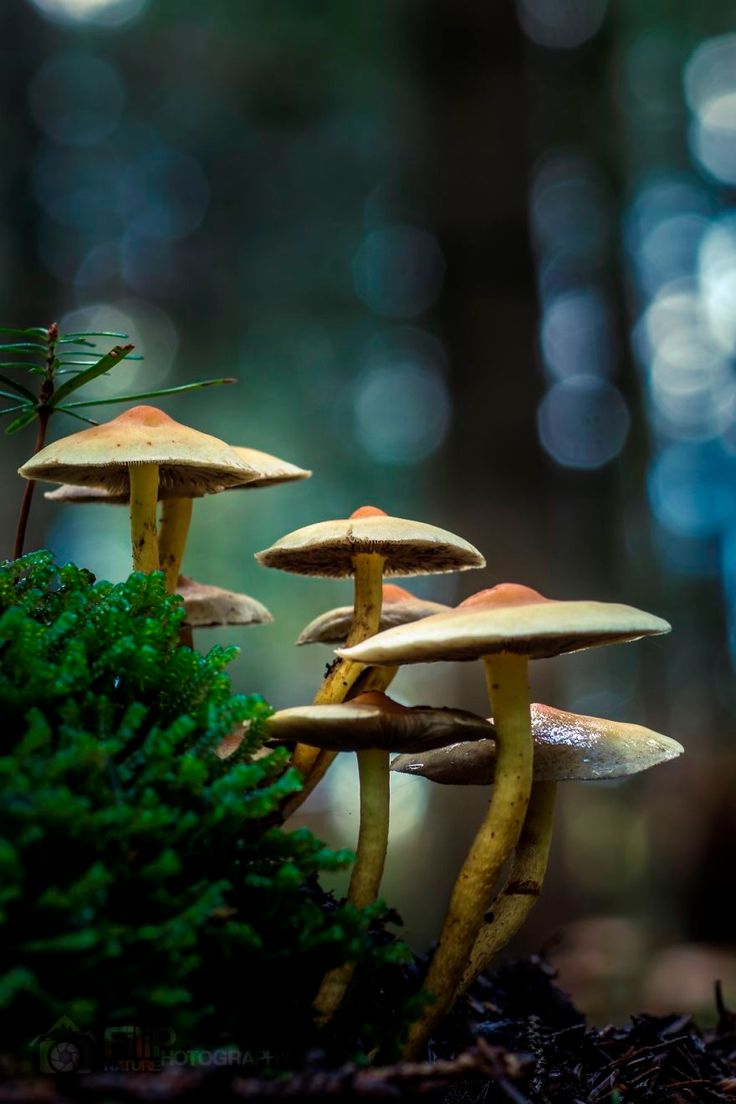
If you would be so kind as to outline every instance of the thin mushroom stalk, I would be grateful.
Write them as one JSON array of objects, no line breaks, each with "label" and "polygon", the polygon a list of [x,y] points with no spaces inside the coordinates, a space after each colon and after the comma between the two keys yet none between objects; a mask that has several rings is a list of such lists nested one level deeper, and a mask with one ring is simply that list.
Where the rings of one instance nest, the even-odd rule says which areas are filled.
[{"label": "thin mushroom stalk", "polygon": [[[359,642],[376,633],[380,627],[384,557],[376,553],[359,553],[354,558],[354,611],[348,638],[348,646]],[[365,665],[338,658],[314,697],[314,704],[337,704],[346,700]],[[307,798],[333,761],[324,757],[320,763],[321,773],[312,781],[312,773],[320,756],[320,750],[299,744],[294,751],[292,764],[302,775],[305,781],[305,787],[290,804],[289,815]]]},{"label": "thin mushroom stalk", "polygon": [[149,573],[160,569],[156,514],[158,497],[159,465],[154,463],[130,464],[129,470],[130,488],[130,517],[133,570]]},{"label": "thin mushroom stalk", "polygon": [[456,880],[440,939],[422,987],[436,998],[410,1030],[404,1056],[411,1059],[420,1054],[433,1029],[442,1019],[452,1004],[485,917],[501,869],[516,846],[523,826],[532,783],[532,744],[527,657],[501,652],[484,658],[488,689],[494,716],[497,748],[495,783],[486,814]]},{"label": "thin mushroom stalk", "polygon": [[167,592],[172,594],[176,592],[184,553],[191,521],[193,503],[192,498],[166,498],[162,503],[159,536],[159,557],[160,567],[165,573],[165,583]]},{"label": "thin mushroom stalk", "polygon": [[557,786],[556,782],[535,782],[532,787],[527,813],[507,879],[502,889],[491,906],[487,921],[483,925],[473,946],[470,957],[454,999],[458,998],[489,965],[498,953],[505,947],[521,928],[538,900],[544,880],[548,863],[552,837]]},{"label": "thin mushroom stalk", "polygon": [[[389,751],[369,749],[357,752],[360,783],[360,824],[357,850],[347,897],[349,904],[361,909],[373,903],[378,897],[387,852],[390,810],[389,767]],[[340,1006],[355,969],[355,963],[348,962],[330,971],[323,980],[313,1005],[317,1023],[323,1025],[329,1021]]]},{"label": "thin mushroom stalk", "polygon": [[[310,749],[305,745],[297,745],[306,750],[316,750],[317,754],[312,758],[312,765],[300,791],[292,795],[284,804],[281,811],[284,821],[297,811],[318,785],[333,762],[338,752],[327,749]],[[361,673],[354,683],[351,689],[353,695],[370,691],[385,691],[389,688],[399,668],[367,667]]]}]

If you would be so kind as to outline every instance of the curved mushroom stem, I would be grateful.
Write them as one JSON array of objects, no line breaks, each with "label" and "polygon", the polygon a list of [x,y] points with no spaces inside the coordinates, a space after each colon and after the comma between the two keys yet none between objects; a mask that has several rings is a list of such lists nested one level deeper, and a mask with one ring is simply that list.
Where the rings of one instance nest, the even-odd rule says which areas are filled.
[{"label": "curved mushroom stem", "polygon": [[159,475],[159,468],[157,464],[137,464],[129,466],[130,494],[130,516],[133,570],[148,573],[159,570],[159,557],[156,521]]},{"label": "curved mushroom stem", "polygon": [[176,593],[181,564],[191,521],[193,502],[191,498],[172,498],[163,500],[161,511],[161,522],[159,536],[159,556],[160,568],[165,572],[167,593]]},{"label": "curved mushroom stem", "polygon": [[[365,908],[377,899],[384,867],[388,841],[390,797],[389,778],[389,752],[380,750],[368,749],[357,752],[360,778],[360,825],[356,856],[347,897],[348,902],[358,908]],[[314,1003],[317,1023],[327,1023],[339,1006],[354,972],[355,964],[348,962],[330,971],[323,980]]]},{"label": "curved mushroom stem", "polygon": [[527,657],[508,653],[485,657],[486,676],[496,730],[497,754],[494,786],[488,809],[456,881],[440,939],[423,986],[436,999],[410,1029],[404,1056],[412,1060],[420,1055],[432,1031],[449,1009],[468,962],[468,958],[482,925],[501,868],[516,846],[524,821],[532,780],[532,750]]},{"label": "curved mushroom stem", "polygon": [[[291,796],[282,808],[282,815],[284,820],[288,819],[306,800],[324,776],[339,752],[326,749],[308,749],[306,745],[297,745],[305,751],[314,750],[318,753],[312,758],[312,764],[301,790]],[[386,691],[395,677],[398,667],[366,667],[351,688],[351,696],[369,691]]]},{"label": "curved mushroom stem", "polygon": [[496,955],[504,948],[521,928],[538,899],[544,879],[548,862],[552,835],[557,784],[553,782],[535,782],[532,787],[527,813],[511,867],[505,885],[492,904],[488,922],[481,928],[470,955],[470,959],[455,996],[456,1000],[488,966]]},{"label": "curved mushroom stem", "polygon": [[[384,558],[376,553],[359,553],[354,558],[354,610],[346,646],[351,646],[376,633],[380,626]],[[339,704],[347,699],[356,680],[364,669],[364,665],[347,660],[337,659],[315,695],[314,704]],[[320,754],[319,750],[298,743],[294,750],[291,765],[300,771],[307,784]],[[308,795],[302,790],[302,801]],[[324,767],[323,774],[329,765],[329,761]],[[318,783],[319,777],[311,788]]]}]

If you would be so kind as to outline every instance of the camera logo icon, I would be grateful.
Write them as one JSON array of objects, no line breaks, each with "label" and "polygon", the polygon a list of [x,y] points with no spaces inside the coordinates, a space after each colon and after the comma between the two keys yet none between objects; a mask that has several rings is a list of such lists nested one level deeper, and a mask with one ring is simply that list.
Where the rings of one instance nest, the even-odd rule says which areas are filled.
[{"label": "camera logo icon", "polygon": [[57,1020],[49,1030],[34,1039],[32,1045],[38,1046],[39,1068],[41,1073],[56,1074],[88,1073],[92,1070],[95,1041],[90,1032],[81,1030],[68,1016],[64,1015]]}]

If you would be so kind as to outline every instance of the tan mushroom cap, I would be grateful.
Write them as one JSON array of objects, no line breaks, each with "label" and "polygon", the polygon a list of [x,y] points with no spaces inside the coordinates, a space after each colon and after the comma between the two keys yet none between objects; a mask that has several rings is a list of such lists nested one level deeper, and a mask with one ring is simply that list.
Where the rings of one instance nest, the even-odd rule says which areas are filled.
[{"label": "tan mushroom cap", "polygon": [[[245,483],[238,483],[224,489],[230,490],[257,489],[273,486],[281,483],[311,478],[312,472],[256,449],[230,445],[232,451],[256,474]],[[65,483],[51,491],[44,492],[44,498],[51,501],[73,504],[92,504],[125,505],[129,504],[129,495],[127,489],[114,492],[103,487],[77,486]],[[159,497],[172,497],[165,486],[159,488]],[[203,492],[191,497],[201,497]]]},{"label": "tan mushroom cap", "polygon": [[[639,725],[574,714],[539,704],[531,704],[532,733],[534,741],[533,778],[541,782],[580,781],[610,779],[634,774],[679,756],[685,750],[677,741]],[[459,785],[489,785],[495,776],[496,741],[487,739],[471,743],[459,743],[417,755],[403,754],[393,760],[391,770],[422,776],[439,783]]]},{"label": "tan mushroom cap", "polygon": [[129,494],[126,489],[117,492],[109,491],[103,487],[87,486],[76,486],[68,483],[64,483],[52,490],[44,492],[44,498],[49,501],[70,504],[82,504],[128,505],[129,501]]},{"label": "tan mushroom cap", "polygon": [[[418,620],[449,609],[447,605],[419,598],[395,584],[384,584],[380,625],[379,631],[398,625]],[[347,638],[354,612],[352,606],[342,606],[327,611],[311,621],[302,631],[296,642],[298,646],[319,643],[330,645],[344,644]]]},{"label": "tan mushroom cap", "polygon": [[430,524],[389,516],[375,507],[362,507],[349,518],[316,523],[287,534],[268,549],[256,554],[256,558],[261,565],[303,575],[319,577],[345,577],[354,574],[354,556],[360,553],[377,553],[385,558],[383,574],[387,576],[406,576],[452,572],[485,566],[485,561],[477,549],[458,536]]},{"label": "tan mushroom cap", "polygon": [[473,595],[452,610],[417,622],[396,627],[371,637],[348,649],[338,650],[338,654],[351,660],[374,665],[398,665],[445,660],[473,660],[498,652],[508,652],[535,658],[545,658],[590,647],[633,640],[670,631],[671,625],[656,616],[626,605],[593,601],[561,601],[548,599],[530,588],[515,584],[501,584]]},{"label": "tan mushroom cap", "polygon": [[252,625],[271,623],[274,619],[266,607],[252,597],[213,586],[199,583],[185,576],[179,576],[177,592],[183,599],[187,615],[187,623],[193,628]]},{"label": "tan mushroom cap", "polygon": [[141,464],[157,464],[159,468],[160,497],[195,497],[252,480],[256,474],[224,441],[178,423],[156,407],[135,406],[107,423],[89,428],[54,442],[33,456],[18,472],[25,478],[105,488],[116,493],[129,493],[128,466]]},{"label": "tan mushroom cap", "polygon": [[312,477],[312,471],[305,469],[265,452],[253,448],[240,446],[231,446],[233,450],[243,462],[257,473],[255,478],[247,483],[234,486],[228,489],[257,489],[275,485],[286,482],[300,481]]},{"label": "tan mushroom cap", "polygon": [[460,710],[402,706],[381,692],[371,691],[358,695],[346,703],[304,706],[286,709],[273,714],[265,723],[270,738],[289,743],[293,742],[335,751],[355,751],[367,749],[381,749],[391,751],[419,751],[465,740],[477,740],[493,729],[482,717]]}]

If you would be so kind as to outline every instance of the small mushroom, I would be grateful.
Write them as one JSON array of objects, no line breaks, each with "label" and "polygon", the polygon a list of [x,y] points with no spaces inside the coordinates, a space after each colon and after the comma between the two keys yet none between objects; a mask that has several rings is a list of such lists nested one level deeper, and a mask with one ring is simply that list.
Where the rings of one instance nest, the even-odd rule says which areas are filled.
[{"label": "small mushroom", "polygon": [[[216,438],[180,424],[154,406],[135,406],[107,423],[87,429],[54,442],[33,456],[18,472],[25,478],[104,488],[114,493],[128,495],[130,502],[131,534],[134,569],[149,572],[160,569],[156,514],[158,497],[179,503],[188,501],[188,507],[170,507],[173,547],[185,537],[192,497],[215,492],[229,485],[246,483],[255,473],[228,445]],[[171,581],[170,589],[174,589],[178,571]]]},{"label": "small mushroom", "polygon": [[[383,592],[379,631],[398,625],[421,619],[436,613],[447,611],[450,607],[436,602],[418,598],[405,589],[393,584],[383,584]],[[353,606],[342,606],[327,611],[311,621],[302,631],[296,642],[299,646],[318,643],[335,646],[345,644],[351,626],[353,611]]]},{"label": "small mushroom", "polygon": [[[191,519],[192,499],[205,493],[194,488],[185,496],[172,492],[172,487],[159,482],[158,498],[163,500],[161,523],[158,536],[160,566],[166,573],[167,589],[172,590],[179,573]],[[218,489],[233,490],[264,488],[287,482],[309,478],[312,473],[277,457],[259,450],[240,446],[228,446],[251,474],[246,482],[240,482]],[[47,500],[78,504],[126,504],[129,500],[129,492],[125,488],[113,490],[102,487],[63,485],[45,494]]]},{"label": "small mushroom", "polygon": [[[359,909],[371,904],[378,896],[387,848],[389,823],[389,784],[388,761],[390,751],[436,748],[459,739],[475,741],[493,730],[486,720],[465,711],[403,706],[378,691],[359,695],[345,703],[322,704],[286,709],[270,716],[264,724],[270,738],[288,742],[293,741],[331,751],[354,751],[358,753],[361,797],[359,834],[355,861],[348,891],[348,901]],[[330,971],[326,976],[314,1004],[320,1022],[326,1022],[339,1006],[352,973],[352,964]]]},{"label": "small mushroom", "polygon": [[[586,781],[617,778],[634,774],[681,755],[683,748],[677,741],[642,726],[571,713],[534,702],[530,708],[533,743],[533,781],[558,782],[567,780]],[[421,776],[437,783],[455,785],[489,785],[493,783],[496,763],[496,740],[485,740],[447,745],[418,754],[401,754],[390,764],[393,771]]]},{"label": "small mushroom", "polygon": [[193,628],[237,626],[265,624],[273,622],[273,617],[267,608],[252,597],[211,585],[203,584],[184,576],[179,576],[177,592],[183,599],[187,615],[187,623]]},{"label": "small mushroom", "polygon": [[[350,518],[317,523],[287,534],[268,549],[255,554],[260,565],[303,575],[319,577],[353,577],[355,598],[346,644],[352,645],[375,633],[380,626],[383,576],[407,576],[450,572],[485,566],[485,561],[477,549],[455,534],[426,523],[390,516],[375,507],[365,506],[355,511]],[[329,752],[318,752],[303,745],[296,745],[292,763],[304,777],[304,788],[286,805],[285,814],[293,812],[323,776],[334,756]],[[363,664],[344,661],[334,664],[315,697],[316,704],[341,702],[347,697],[363,669]],[[389,675],[383,685],[375,688],[384,690],[393,676]]]},{"label": "small mushroom", "polygon": [[488,809],[456,881],[441,936],[424,984],[436,998],[411,1028],[405,1056],[416,1057],[429,1034],[449,1008],[478,934],[500,870],[518,843],[532,786],[532,741],[527,661],[669,631],[667,622],[630,606],[588,601],[554,601],[523,585],[501,584],[472,596],[453,610],[420,621],[393,628],[336,654],[356,662],[391,665],[444,660],[483,659],[497,734],[496,781]]},{"label": "small mushroom", "polygon": [[[566,781],[591,781],[629,776],[678,757],[684,750],[677,741],[638,725],[576,714],[533,703],[531,713],[534,742],[534,779],[528,809],[509,873],[477,937],[455,997],[464,991],[520,929],[538,898],[545,875],[551,842],[557,782]],[[493,781],[496,745],[490,739],[471,743],[460,743],[417,755],[401,754],[392,763],[392,770],[419,775],[445,784],[486,785]]]}]

